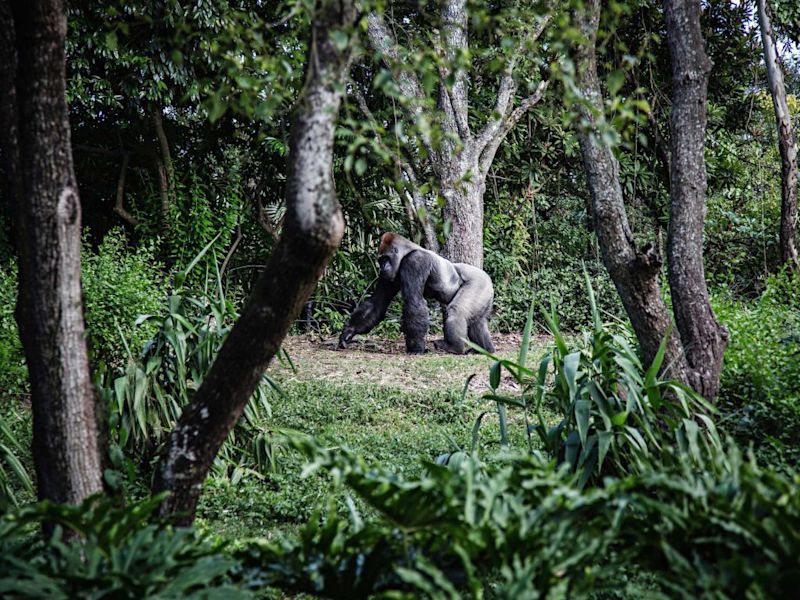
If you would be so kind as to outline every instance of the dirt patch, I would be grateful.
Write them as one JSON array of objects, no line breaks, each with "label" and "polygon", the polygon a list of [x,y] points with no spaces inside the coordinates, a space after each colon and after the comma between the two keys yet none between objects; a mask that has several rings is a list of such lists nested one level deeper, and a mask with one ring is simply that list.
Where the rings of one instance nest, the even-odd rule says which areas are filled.
[{"label": "dirt patch", "polygon": [[[435,389],[461,390],[469,375],[475,375],[470,384],[470,391],[481,392],[488,389],[488,372],[491,360],[478,354],[459,356],[433,350],[433,337],[428,340],[429,351],[423,355],[407,355],[402,338],[394,339],[365,337],[355,342],[346,350],[338,350],[336,337],[317,337],[301,335],[288,337],[283,345],[298,370],[295,374],[288,365],[276,363],[270,370],[272,375],[282,381],[310,381],[321,380],[338,383],[370,384],[385,387],[397,387],[416,391]],[[521,334],[493,334],[497,355],[510,358],[517,354],[521,340]],[[536,336],[531,342],[531,357],[539,357],[551,341],[547,336]],[[516,387],[511,378],[504,378],[503,387],[512,389]]]}]

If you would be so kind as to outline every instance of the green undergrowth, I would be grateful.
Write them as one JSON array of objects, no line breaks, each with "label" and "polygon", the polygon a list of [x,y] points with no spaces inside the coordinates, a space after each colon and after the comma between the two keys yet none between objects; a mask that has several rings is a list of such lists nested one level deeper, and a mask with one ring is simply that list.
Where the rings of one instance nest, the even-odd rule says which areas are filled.
[{"label": "green undergrowth", "polygon": [[[490,456],[500,450],[500,430],[495,405],[471,390],[462,400],[463,384],[410,392],[402,387],[319,379],[314,381],[282,381],[281,386],[284,396],[272,403],[272,424],[276,432],[290,430],[311,434],[331,445],[355,451],[370,463],[385,465],[400,475],[413,478],[423,474],[423,461],[433,461],[441,455],[462,450],[469,451],[476,418],[485,411],[478,436],[478,447]],[[199,524],[209,531],[231,540],[250,536],[270,537],[279,532],[290,531],[305,522],[330,490],[330,478],[320,472],[307,476],[303,473],[305,458],[290,450],[283,449],[278,452],[277,469],[273,472],[251,476],[235,483],[220,479],[209,479],[199,509]],[[420,377],[457,358],[429,355],[413,360],[408,377],[413,380],[418,368]],[[510,414],[509,442],[516,448],[525,444],[525,431],[520,415]]]},{"label": "green undergrowth", "polygon": [[728,329],[731,338],[724,357],[719,404],[725,415],[723,424],[744,445],[752,444],[763,463],[778,466],[797,466],[800,461],[800,279],[785,272],[768,278],[766,290],[759,298],[749,301],[737,300],[723,289],[716,292],[715,311],[719,319]]}]

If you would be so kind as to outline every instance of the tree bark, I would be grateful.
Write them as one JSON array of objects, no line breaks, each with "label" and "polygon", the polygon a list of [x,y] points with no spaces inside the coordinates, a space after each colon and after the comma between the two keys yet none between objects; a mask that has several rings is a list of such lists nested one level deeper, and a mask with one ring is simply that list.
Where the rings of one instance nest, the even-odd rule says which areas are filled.
[{"label": "tree bark", "polygon": [[174,170],[169,143],[163,123],[163,119],[161,114],[161,110],[157,108],[152,112],[152,118],[156,135],[159,145],[161,157],[164,166],[167,183],[167,188],[170,195],[174,194],[175,188],[175,180]]},{"label": "tree bark", "polygon": [[703,256],[703,228],[705,215],[706,174],[704,156],[704,146],[707,115],[707,86],[712,63],[706,54],[700,26],[700,0],[664,0],[668,42],[672,66],[672,91],[670,184],[671,216],[668,231],[668,273],[675,317],[689,368],[688,377],[692,387],[710,401],[717,395],[724,351],[728,340],[728,332],[716,319],[710,304],[704,273]]},{"label": "tree bark", "polygon": [[[450,231],[441,253],[452,262],[465,262],[479,267],[483,266],[483,250],[484,196],[487,175],[499,145],[527,111],[540,101],[548,82],[542,82],[534,93],[515,104],[517,85],[513,75],[516,57],[510,60],[498,86],[495,107],[482,129],[475,133],[471,131],[468,120],[469,103],[468,72],[455,66],[457,54],[469,52],[468,12],[466,0],[443,0],[440,14],[442,29],[435,49],[441,54],[445,64],[440,70],[438,92],[434,119],[444,135],[440,144],[434,145],[425,133],[421,137],[421,151],[412,169],[418,173],[431,172],[444,201],[443,220],[449,224]],[[407,101],[403,104],[407,118],[413,122],[430,115],[425,109],[427,100],[423,88],[415,74],[403,67],[398,44],[382,16],[373,12],[368,17],[367,35],[373,50],[381,55],[386,66],[394,72],[397,84]],[[544,17],[526,38],[534,42],[542,33],[550,18]],[[431,231],[425,230],[425,238],[432,238]],[[415,205],[423,195],[419,192]],[[429,200],[426,204],[430,207],[434,203]]]},{"label": "tree bark", "polygon": [[575,20],[585,39],[575,48],[576,82],[586,101],[578,107],[583,123],[578,124],[578,133],[584,167],[591,196],[595,227],[603,261],[619,294],[637,337],[645,365],[651,365],[663,339],[668,336],[663,372],[670,377],[685,381],[686,365],[678,334],[672,331],[670,315],[661,295],[659,279],[662,262],[657,246],[649,243],[637,250],[628,220],[619,178],[619,164],[601,131],[604,124],[604,104],[597,71],[596,52],[596,41],[601,9],[600,0],[584,0],[583,9],[575,12]]},{"label": "tree bark", "polygon": [[334,188],[332,170],[333,136],[349,61],[349,50],[340,53],[330,36],[334,31],[350,28],[357,14],[352,0],[319,0],[313,16],[312,35],[306,68],[305,87],[300,97],[292,128],[287,189],[287,209],[282,236],[243,311],[224,344],[208,375],[171,433],[158,469],[154,492],[169,490],[171,494],[160,507],[161,515],[172,515],[177,524],[192,523],[202,486],[218,450],[238,420],[293,321],[297,317],[341,240],[344,222]]},{"label": "tree bark", "polygon": [[19,292],[16,315],[29,373],[33,414],[33,451],[40,498],[74,505],[103,488],[94,390],[90,379],[80,281],[81,211],[72,159],[66,94],[64,45],[67,26],[63,3],[59,0],[43,0],[0,4],[0,25],[4,34],[0,46],[0,78],[4,168],[13,211],[19,258]]},{"label": "tree bark", "polygon": [[440,192],[445,200],[443,214],[445,222],[450,224],[450,231],[443,248],[442,255],[452,262],[470,264],[479,268],[483,268],[483,237],[484,209],[483,198],[486,186],[486,175],[477,173],[477,163],[465,165],[457,159],[443,166],[444,176],[441,180]]},{"label": "tree bark", "polygon": [[800,270],[800,260],[797,249],[798,189],[798,151],[787,100],[784,78],[770,16],[770,10],[766,0],[757,0],[757,7],[768,82],[773,102],[777,127],[779,149],[782,167],[782,196],[780,234],[779,238],[782,263],[786,264],[794,271]]}]

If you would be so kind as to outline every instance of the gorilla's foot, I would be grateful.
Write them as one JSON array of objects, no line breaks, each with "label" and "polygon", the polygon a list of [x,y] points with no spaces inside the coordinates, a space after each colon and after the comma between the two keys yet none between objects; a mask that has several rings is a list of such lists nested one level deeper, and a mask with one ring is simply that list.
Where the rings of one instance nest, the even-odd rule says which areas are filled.
[{"label": "gorilla's foot", "polygon": [[450,343],[444,339],[434,341],[434,347],[438,350],[460,355],[464,354],[464,345],[459,346]]}]

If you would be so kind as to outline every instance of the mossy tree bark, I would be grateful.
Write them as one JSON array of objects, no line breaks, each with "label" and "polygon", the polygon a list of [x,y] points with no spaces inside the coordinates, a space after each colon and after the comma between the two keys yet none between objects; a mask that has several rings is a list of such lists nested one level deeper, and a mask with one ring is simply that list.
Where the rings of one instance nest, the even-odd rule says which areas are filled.
[{"label": "mossy tree bark", "polygon": [[704,151],[707,116],[707,85],[712,63],[706,53],[700,26],[701,0],[664,0],[667,34],[672,66],[672,112],[670,121],[671,145],[670,176],[671,211],[667,242],[668,274],[675,318],[688,364],[688,377],[692,387],[709,400],[715,398],[718,390],[723,357],[728,339],[727,329],[718,322],[711,306],[704,273],[703,254],[703,231],[706,212],[706,175]]},{"label": "mossy tree bark", "polygon": [[575,12],[575,20],[585,38],[575,47],[576,85],[584,97],[578,107],[582,122],[577,126],[584,167],[591,196],[595,230],[597,235],[603,262],[613,281],[632,324],[641,348],[644,363],[648,365],[652,363],[663,339],[668,336],[664,363],[665,375],[686,382],[686,365],[679,337],[672,329],[671,316],[661,295],[659,279],[662,263],[657,246],[649,242],[640,248],[636,247],[627,216],[619,176],[619,164],[601,129],[608,126],[604,118],[604,103],[597,71],[596,41],[601,9],[600,0],[584,0],[583,7]]},{"label": "mossy tree bark", "polygon": [[60,0],[33,0],[25,2],[3,2],[0,6],[0,116],[6,196],[11,206],[19,260],[19,292],[16,315],[29,374],[33,415],[33,450],[39,498],[74,504],[103,489],[95,397],[89,371],[80,279],[81,211],[72,158],[66,94],[64,45],[67,26],[64,5]]}]

